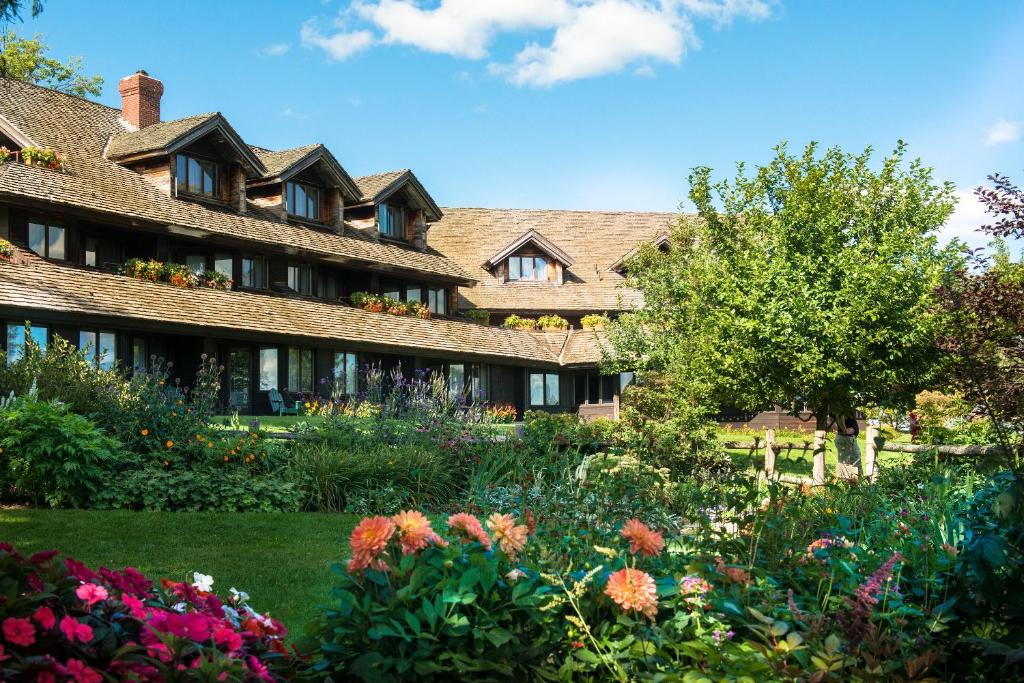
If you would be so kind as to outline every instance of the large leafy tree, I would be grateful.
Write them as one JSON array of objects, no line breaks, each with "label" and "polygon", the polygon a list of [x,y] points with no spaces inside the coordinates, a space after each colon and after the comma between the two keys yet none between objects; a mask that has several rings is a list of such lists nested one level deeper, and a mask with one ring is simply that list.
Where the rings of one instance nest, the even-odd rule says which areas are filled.
[{"label": "large leafy tree", "polygon": [[49,48],[38,35],[31,38],[22,37],[8,27],[9,23],[21,19],[22,12],[28,8],[34,18],[42,11],[42,0],[0,0],[0,77],[7,77],[38,84],[71,94],[82,96],[88,95],[99,96],[102,90],[103,79],[96,75],[91,76],[83,74],[82,57],[71,57],[63,62],[48,55]]},{"label": "large leafy tree", "polygon": [[929,169],[916,160],[908,163],[902,141],[891,154],[874,164],[870,148],[857,155],[810,144],[797,156],[780,144],[770,162],[749,171],[740,163],[735,179],[713,181],[711,168],[697,167],[690,176],[690,198],[699,211],[696,217],[681,216],[666,254],[652,247],[642,250],[628,267],[628,283],[643,292],[644,308],[621,318],[611,330],[617,365],[667,377],[685,405],[711,411],[722,404],[755,411],[775,405],[807,404],[823,429],[830,413],[847,412],[863,404],[903,406],[932,381],[940,355],[935,342],[941,326],[941,312],[935,292],[944,273],[956,266],[955,249],[939,247],[933,232],[945,223],[955,205],[952,184],[936,184]]}]

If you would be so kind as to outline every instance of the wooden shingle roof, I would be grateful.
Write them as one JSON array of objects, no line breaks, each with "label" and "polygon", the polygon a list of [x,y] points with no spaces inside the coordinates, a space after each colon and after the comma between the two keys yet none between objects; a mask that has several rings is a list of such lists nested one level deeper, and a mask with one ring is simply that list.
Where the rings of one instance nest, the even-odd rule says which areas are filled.
[{"label": "wooden shingle roof", "polygon": [[[641,304],[639,292],[621,287],[624,276],[610,268],[641,243],[653,241],[670,230],[679,219],[679,214],[668,213],[466,208],[443,208],[444,218],[431,226],[428,239],[429,246],[459,264],[479,281],[472,289],[460,289],[460,308],[476,307],[496,310],[546,311],[566,313],[627,310]],[[565,254],[572,264],[565,272],[563,284],[521,281],[501,283],[486,265],[492,257],[531,230],[541,235]]]},{"label": "wooden shingle roof", "polygon": [[421,274],[463,283],[473,281],[464,269],[444,257],[350,235],[342,235],[268,219],[263,211],[241,214],[174,197],[139,174],[103,156],[109,140],[127,132],[119,110],[46,88],[0,77],[0,116],[37,145],[53,148],[65,158],[65,173],[14,163],[0,164],[0,198],[27,201],[56,207],[79,208],[136,221],[188,229],[191,233],[204,236],[219,236],[252,243],[281,247],[336,262]]},{"label": "wooden shingle roof", "polygon": [[35,311],[49,311],[62,316],[81,316],[115,321],[127,327],[159,325],[167,331],[188,331],[237,337],[251,333],[318,343],[333,342],[354,348],[442,357],[458,356],[486,361],[555,367],[560,364],[561,342],[544,333],[511,330],[446,319],[423,320],[418,318],[369,312],[339,304],[326,303],[292,296],[175,287],[168,284],[147,282],[87,268],[54,263],[19,249],[12,263],[0,263],[0,318],[27,315]]}]

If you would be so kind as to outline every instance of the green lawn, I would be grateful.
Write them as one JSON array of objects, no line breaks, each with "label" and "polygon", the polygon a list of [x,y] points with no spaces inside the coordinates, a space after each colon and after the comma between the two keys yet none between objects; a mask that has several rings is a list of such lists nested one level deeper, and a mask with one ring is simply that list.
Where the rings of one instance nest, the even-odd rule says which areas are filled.
[{"label": "green lawn", "polygon": [[[776,468],[780,473],[809,477],[812,475],[813,458],[813,434],[803,436],[785,435],[776,440],[781,444],[793,443],[793,448],[782,447],[776,461]],[[740,442],[749,442],[750,446],[746,448],[735,448],[726,450],[736,463],[748,470],[761,470],[764,464],[764,439],[762,435],[755,452],[753,437],[741,434],[724,434],[723,439],[727,441]],[[908,463],[914,454],[880,451],[878,461],[879,468],[890,467]],[[834,473],[837,462],[837,454],[832,437],[826,440],[826,470],[828,474]],[[859,443],[862,457],[866,451],[865,439],[862,433]],[[897,434],[892,441],[909,441],[909,435]]]},{"label": "green lawn", "polygon": [[187,513],[21,509],[0,509],[0,540],[11,542],[24,554],[52,548],[72,555],[94,567],[102,565],[117,569],[132,565],[154,579],[191,580],[194,570],[214,576],[214,588],[223,596],[231,586],[250,593],[252,607],[278,618],[297,636],[305,622],[314,615],[316,605],[328,598],[332,577],[330,565],[347,555],[347,539],[357,519],[353,515],[306,513]]}]

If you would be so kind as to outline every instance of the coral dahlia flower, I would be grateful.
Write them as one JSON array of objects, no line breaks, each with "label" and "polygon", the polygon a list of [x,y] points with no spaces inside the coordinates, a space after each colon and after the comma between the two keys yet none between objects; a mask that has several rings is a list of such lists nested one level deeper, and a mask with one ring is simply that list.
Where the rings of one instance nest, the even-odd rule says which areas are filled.
[{"label": "coral dahlia flower", "polygon": [[622,609],[627,612],[632,611],[639,612],[652,619],[656,613],[658,600],[655,581],[650,575],[641,570],[630,568],[624,568],[610,575],[604,592]]},{"label": "coral dahlia flower", "polygon": [[422,512],[410,510],[398,513],[390,518],[397,528],[398,538],[403,554],[413,554],[423,549],[430,543],[439,538],[433,531],[429,520]]},{"label": "coral dahlia flower", "polygon": [[362,519],[351,534],[350,541],[352,556],[348,564],[348,570],[352,573],[372,566],[376,569],[386,570],[386,565],[379,557],[396,531],[396,526],[389,518],[382,516],[376,516]]},{"label": "coral dahlia flower", "polygon": [[656,556],[661,552],[665,545],[663,537],[659,532],[654,531],[638,519],[633,518],[626,522],[620,532],[623,538],[630,542],[630,551],[635,554],[639,552],[644,555],[650,557]]},{"label": "coral dahlia flower", "polygon": [[502,551],[511,558],[515,558],[518,552],[524,548],[527,541],[528,529],[526,525],[516,525],[514,517],[510,514],[493,513],[488,519],[486,523]]},{"label": "coral dahlia flower", "polygon": [[478,541],[488,552],[492,547],[492,543],[491,539],[483,528],[481,522],[474,516],[467,513],[458,513],[450,516],[447,521],[449,528],[460,536],[461,540],[465,542]]}]

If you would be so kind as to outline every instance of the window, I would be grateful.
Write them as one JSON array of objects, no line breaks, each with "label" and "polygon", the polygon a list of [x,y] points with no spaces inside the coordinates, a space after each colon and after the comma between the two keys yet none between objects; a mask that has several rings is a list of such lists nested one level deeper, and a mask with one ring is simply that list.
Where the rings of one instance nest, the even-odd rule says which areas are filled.
[{"label": "window", "polygon": [[242,257],[241,264],[241,285],[248,288],[265,289],[268,287],[268,273],[267,258],[259,256]]},{"label": "window", "polygon": [[354,396],[358,391],[358,366],[356,353],[348,352],[336,352],[334,356],[334,381],[333,398],[339,398],[343,396]]},{"label": "window", "polygon": [[203,273],[207,268],[206,263],[206,257],[202,255],[191,254],[186,256],[186,266],[188,270],[198,275]]},{"label": "window", "polygon": [[308,295],[312,293],[311,273],[309,265],[295,264],[288,264],[288,287],[298,293]]},{"label": "window", "polygon": [[135,372],[145,372],[148,370],[149,360],[147,353],[147,347],[146,338],[136,336],[132,338],[132,367]]},{"label": "window", "polygon": [[233,257],[231,254],[221,253],[217,253],[214,257],[214,270],[229,279],[233,279]]},{"label": "window", "polygon": [[603,375],[595,371],[582,371],[575,376],[575,403],[580,404],[612,403],[614,399],[618,377],[617,375]]},{"label": "window", "polygon": [[30,222],[28,226],[28,243],[29,249],[41,256],[52,259],[59,260],[65,260],[65,229],[60,226],[34,222]]},{"label": "window", "polygon": [[557,406],[560,402],[560,396],[559,375],[555,373],[530,373],[529,377],[530,399],[530,404],[534,406]]},{"label": "window", "polygon": [[338,298],[338,284],[337,279],[334,275],[321,273],[317,277],[316,295],[321,298],[331,300]]},{"label": "window", "polygon": [[294,392],[309,393],[313,392],[313,353],[312,349],[305,348],[289,347],[288,368],[288,390]]},{"label": "window", "polygon": [[[7,324],[6,346],[7,362],[11,364],[20,359],[24,354],[26,343],[26,324]],[[42,350],[46,349],[48,338],[48,328],[44,326],[30,326],[28,330],[28,339]]]},{"label": "window", "polygon": [[179,154],[176,158],[176,181],[178,191],[201,196],[217,197],[217,164],[213,162]]},{"label": "window", "polygon": [[386,284],[382,286],[381,295],[392,299],[398,301],[402,300],[402,289],[400,285],[392,285]]},{"label": "window", "polygon": [[428,307],[432,314],[446,315],[447,297],[447,290],[444,288],[428,288]]},{"label": "window", "polygon": [[395,206],[381,203],[378,207],[378,228],[380,233],[386,236],[399,239],[405,239],[406,235],[406,226],[405,211],[403,207]]},{"label": "window", "polygon": [[97,267],[98,261],[98,240],[94,237],[88,237],[85,239],[84,250],[84,265],[91,267]]},{"label": "window", "polygon": [[286,187],[286,208],[289,214],[297,217],[315,220],[320,220],[320,190],[315,187],[296,182],[287,182]]},{"label": "window", "polygon": [[450,364],[448,371],[448,386],[449,392],[453,395],[461,395],[465,390],[466,366],[463,364]]},{"label": "window", "polygon": [[417,285],[411,285],[406,287],[406,302],[417,302],[422,303],[422,288]]},{"label": "window", "polygon": [[259,387],[260,391],[268,391],[278,389],[278,349],[275,347],[262,347],[259,351]]},{"label": "window", "polygon": [[508,260],[508,281],[522,280],[527,281],[546,281],[550,279],[549,274],[549,261],[546,257],[540,256],[511,256]]},{"label": "window", "polygon": [[486,400],[488,395],[487,381],[488,375],[486,366],[478,364],[474,364],[470,366],[470,375],[471,389],[470,400]]},{"label": "window", "polygon": [[248,410],[251,406],[251,376],[252,350],[248,347],[240,347],[229,350],[228,376],[229,396],[230,404],[236,408]]},{"label": "window", "polygon": [[115,364],[116,356],[116,333],[109,331],[81,330],[79,341],[79,349],[86,358],[102,370],[112,370]]}]

